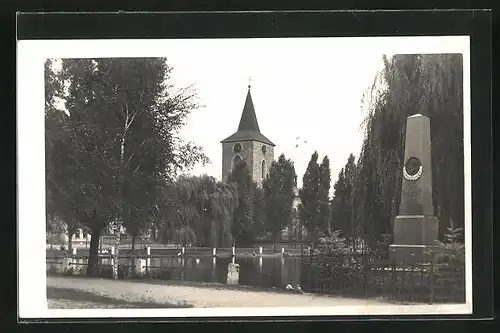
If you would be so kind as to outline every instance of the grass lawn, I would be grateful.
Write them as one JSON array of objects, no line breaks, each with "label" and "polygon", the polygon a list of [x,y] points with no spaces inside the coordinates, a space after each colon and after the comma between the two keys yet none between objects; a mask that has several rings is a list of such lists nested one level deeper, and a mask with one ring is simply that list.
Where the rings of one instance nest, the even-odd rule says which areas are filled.
[{"label": "grass lawn", "polygon": [[[164,304],[155,303],[145,300],[142,302],[129,302],[100,295],[97,295],[90,292],[75,289],[71,289],[52,287],[47,287],[47,299],[49,302],[49,307],[56,308],[188,308],[193,307],[187,304]],[[51,302],[54,306],[50,306]]]}]

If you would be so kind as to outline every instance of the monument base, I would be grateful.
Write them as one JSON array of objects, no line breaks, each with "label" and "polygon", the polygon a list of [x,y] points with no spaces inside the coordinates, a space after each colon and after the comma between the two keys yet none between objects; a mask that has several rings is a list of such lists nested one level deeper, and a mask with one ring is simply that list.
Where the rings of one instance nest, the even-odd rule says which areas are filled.
[{"label": "monument base", "polygon": [[435,216],[421,215],[398,215],[394,221],[394,244],[407,245],[427,245],[432,246],[438,238],[438,220]]},{"label": "monument base", "polygon": [[390,261],[396,264],[413,265],[421,263],[429,263],[432,259],[432,255],[428,252],[434,249],[434,246],[426,245],[398,245],[394,244],[389,246],[389,257]]}]

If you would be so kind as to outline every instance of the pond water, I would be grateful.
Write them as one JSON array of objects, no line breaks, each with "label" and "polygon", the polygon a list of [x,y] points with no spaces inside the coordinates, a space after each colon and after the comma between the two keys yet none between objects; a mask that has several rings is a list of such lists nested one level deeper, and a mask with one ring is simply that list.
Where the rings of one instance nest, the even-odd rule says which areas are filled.
[{"label": "pond water", "polygon": [[[278,288],[283,288],[288,284],[295,286],[301,283],[301,257],[288,257],[270,256],[240,257],[236,256],[233,261],[239,264],[240,268],[239,279],[239,284],[243,285],[267,288],[275,287]],[[146,260],[147,270],[154,271],[160,272],[166,269],[170,272],[169,280],[177,280],[226,283],[228,268],[233,259],[228,257],[196,256],[175,257],[169,256],[167,257],[154,257]],[[47,270],[51,267],[62,269],[62,260],[57,260],[51,259],[47,261]],[[72,266],[86,269],[87,259],[72,259]],[[132,266],[132,261],[128,258],[120,258],[120,265],[128,266]],[[108,258],[101,258],[101,265],[110,265],[112,260]]]}]

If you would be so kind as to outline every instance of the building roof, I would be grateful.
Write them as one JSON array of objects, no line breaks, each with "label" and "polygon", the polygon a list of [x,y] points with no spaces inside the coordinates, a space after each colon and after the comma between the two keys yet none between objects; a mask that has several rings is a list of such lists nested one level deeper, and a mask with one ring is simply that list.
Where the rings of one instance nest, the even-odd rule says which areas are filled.
[{"label": "building roof", "polygon": [[256,141],[264,143],[275,147],[275,144],[265,137],[260,131],[254,107],[249,86],[249,87],[244,107],[242,113],[238,129],[235,133],[220,142],[223,143],[228,143],[242,141]]}]

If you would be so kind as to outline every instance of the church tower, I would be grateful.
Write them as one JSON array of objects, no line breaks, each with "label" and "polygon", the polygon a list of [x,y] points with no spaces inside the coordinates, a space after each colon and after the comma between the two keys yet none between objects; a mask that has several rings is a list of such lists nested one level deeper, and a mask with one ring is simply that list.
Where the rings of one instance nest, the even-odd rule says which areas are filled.
[{"label": "church tower", "polygon": [[275,144],[265,137],[260,131],[250,91],[251,86],[249,85],[245,103],[238,128],[236,132],[222,141],[222,180],[227,181],[236,163],[240,160],[244,160],[247,164],[254,182],[261,185],[263,180],[268,174],[270,165],[274,160],[274,150]]}]

